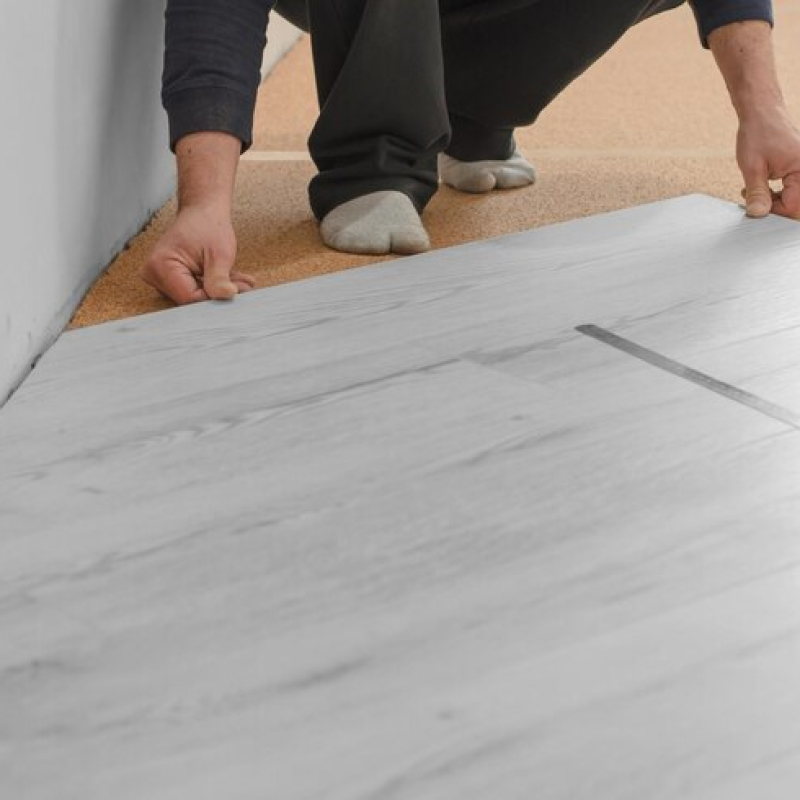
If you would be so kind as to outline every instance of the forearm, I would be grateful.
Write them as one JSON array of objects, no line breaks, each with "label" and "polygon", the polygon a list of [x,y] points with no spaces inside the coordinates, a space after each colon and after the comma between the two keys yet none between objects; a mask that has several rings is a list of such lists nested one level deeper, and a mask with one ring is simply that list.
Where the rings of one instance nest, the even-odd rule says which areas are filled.
[{"label": "forearm", "polygon": [[714,30],[708,37],[709,45],[725,81],[734,107],[740,120],[746,120],[751,116],[785,112],[785,106],[777,75],[773,50],[771,28],[769,24],[759,21],[749,21],[730,24]]},{"label": "forearm", "polygon": [[176,154],[178,173],[178,194],[179,208],[196,207],[208,210],[227,219],[230,215],[236,174],[241,147],[241,141],[230,134],[215,132],[203,132],[185,136],[177,143]]}]

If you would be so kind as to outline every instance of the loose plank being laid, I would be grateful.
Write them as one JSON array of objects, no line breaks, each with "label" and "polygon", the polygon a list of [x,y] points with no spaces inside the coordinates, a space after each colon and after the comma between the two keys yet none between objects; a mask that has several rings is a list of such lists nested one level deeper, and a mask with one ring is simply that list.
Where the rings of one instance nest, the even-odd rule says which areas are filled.
[{"label": "loose plank being laid", "polygon": [[223,306],[208,304],[69,333],[48,354],[0,417],[0,796],[38,798],[376,800],[475,798],[744,798],[762,779],[774,798],[795,798],[800,724],[800,435],[784,423],[578,333],[587,322],[798,414],[800,397],[791,390],[800,278],[800,227],[784,220],[746,221],[736,207],[706,198],[690,197],[264,291]]}]

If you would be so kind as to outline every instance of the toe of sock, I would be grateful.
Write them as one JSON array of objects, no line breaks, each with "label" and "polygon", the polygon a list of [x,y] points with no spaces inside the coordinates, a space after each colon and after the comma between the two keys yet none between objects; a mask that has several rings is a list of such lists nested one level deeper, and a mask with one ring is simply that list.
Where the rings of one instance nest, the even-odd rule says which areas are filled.
[{"label": "toe of sock", "polygon": [[428,235],[422,226],[409,226],[392,231],[391,242],[391,251],[398,254],[407,255],[422,253],[430,250],[431,245]]},{"label": "toe of sock", "polygon": [[460,175],[454,177],[453,181],[450,185],[459,190],[464,192],[480,194],[481,193],[487,193],[493,190],[497,187],[497,176],[489,169],[465,171]]},{"label": "toe of sock", "polygon": [[440,174],[444,183],[460,191],[470,193],[485,193],[497,189],[508,189],[525,187],[535,183],[536,175],[534,168],[517,150],[510,159],[503,161],[490,161],[462,162],[444,154],[440,159]]},{"label": "toe of sock", "polygon": [[323,219],[320,229],[321,236],[326,245],[338,251],[357,254],[385,255],[393,252],[399,254],[413,254],[427,251],[430,247],[429,239],[418,213],[410,199],[400,192],[384,191],[359,197],[336,208]]},{"label": "toe of sock", "polygon": [[392,252],[392,241],[390,235],[378,235],[364,236],[363,234],[345,229],[334,234],[328,235],[322,234],[323,242],[329,247],[340,252],[358,255],[385,255]]},{"label": "toe of sock", "polygon": [[527,168],[519,165],[504,167],[499,168],[496,172],[497,189],[505,189],[520,188],[534,184],[536,179],[535,172],[531,166],[527,164]]}]

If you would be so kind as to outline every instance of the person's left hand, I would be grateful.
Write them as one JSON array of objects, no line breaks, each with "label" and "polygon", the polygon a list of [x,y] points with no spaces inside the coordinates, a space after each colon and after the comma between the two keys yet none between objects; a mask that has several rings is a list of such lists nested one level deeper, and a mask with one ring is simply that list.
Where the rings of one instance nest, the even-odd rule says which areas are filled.
[{"label": "person's left hand", "polygon": [[[773,213],[800,221],[800,130],[794,125],[785,109],[774,109],[753,114],[740,122],[737,143],[737,160],[745,181],[745,188],[742,193],[746,203],[746,214],[751,217],[763,217]],[[769,184],[770,180],[782,181],[782,190],[772,191]]]}]

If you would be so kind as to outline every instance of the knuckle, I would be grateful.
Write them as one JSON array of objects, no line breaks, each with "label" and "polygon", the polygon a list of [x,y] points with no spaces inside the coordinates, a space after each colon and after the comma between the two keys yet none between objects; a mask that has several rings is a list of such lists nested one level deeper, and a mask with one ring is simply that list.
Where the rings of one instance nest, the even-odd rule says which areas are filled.
[{"label": "knuckle", "polygon": [[211,263],[215,264],[231,266],[235,262],[237,252],[235,243],[225,242],[216,242],[210,249]]},{"label": "knuckle", "polygon": [[747,189],[747,196],[752,199],[771,199],[771,193],[768,186],[756,185],[757,186],[752,186]]}]

